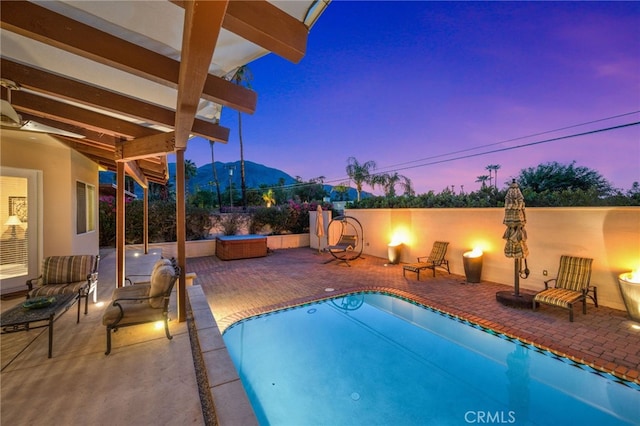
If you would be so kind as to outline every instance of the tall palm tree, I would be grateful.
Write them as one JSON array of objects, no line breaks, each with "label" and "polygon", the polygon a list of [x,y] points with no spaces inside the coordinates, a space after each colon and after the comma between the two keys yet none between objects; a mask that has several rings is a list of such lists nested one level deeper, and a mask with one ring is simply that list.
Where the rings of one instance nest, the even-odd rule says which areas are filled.
[{"label": "tall palm tree", "polygon": [[189,180],[197,175],[197,167],[195,163],[191,160],[187,159],[184,161],[185,167],[185,187],[187,194],[188,192],[188,182]]},{"label": "tall palm tree", "polygon": [[493,186],[492,185],[492,173],[493,167],[492,165],[488,165],[484,168],[489,171],[489,175],[488,177],[489,183],[489,187]]},{"label": "tall palm tree", "polygon": [[494,185],[497,190],[498,179],[497,178],[498,172],[497,172],[501,167],[501,165],[497,164],[491,166],[494,172]]},{"label": "tall palm tree", "polygon": [[486,170],[488,170],[490,174],[489,175],[489,186],[492,186],[492,170],[493,172],[493,178],[494,182],[495,182],[493,186],[497,189],[498,180],[497,179],[497,171],[501,166],[498,164],[492,164],[494,165],[490,165],[486,166]]},{"label": "tall palm tree", "polygon": [[[240,156],[241,191],[242,195],[242,206],[245,211],[247,207],[246,181],[243,142],[242,125],[242,115],[241,111],[238,111],[238,130],[239,134]],[[232,82],[246,87],[250,89],[253,77],[252,73],[248,67],[245,65],[238,68],[231,79]]]},{"label": "tall palm tree", "polygon": [[222,200],[219,181],[218,179],[217,170],[215,165],[214,152],[214,145],[215,141],[211,140],[210,141],[211,158],[212,170],[214,179],[214,183],[216,187],[217,196],[218,202],[219,207],[222,207]]},{"label": "tall palm tree", "polygon": [[376,167],[376,163],[371,160],[361,164],[358,161],[355,157],[349,157],[347,161],[346,173],[354,183],[356,185],[357,197],[357,201],[361,200],[362,183],[366,183],[373,186],[373,181],[371,173]]}]

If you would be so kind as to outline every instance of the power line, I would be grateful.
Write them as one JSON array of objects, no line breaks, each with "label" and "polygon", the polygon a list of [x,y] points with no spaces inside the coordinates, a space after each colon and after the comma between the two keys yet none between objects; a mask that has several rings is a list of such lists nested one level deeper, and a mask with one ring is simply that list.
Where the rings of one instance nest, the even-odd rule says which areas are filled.
[{"label": "power line", "polygon": [[494,153],[507,151],[537,145],[562,140],[578,137],[609,131],[616,130],[623,128],[635,126],[640,124],[640,121],[630,123],[604,128],[575,134],[557,137],[529,143],[493,150],[461,156],[449,159],[441,160],[403,168],[399,168],[393,171],[398,171],[430,165],[480,156]]},{"label": "power line", "polygon": [[[383,173],[394,172],[443,163],[486,155],[494,153],[508,151],[551,142],[595,134],[639,125],[640,121],[608,127],[604,128],[557,137],[503,148],[465,155],[423,163],[411,166],[394,168],[394,169],[372,173],[372,175],[378,175]],[[341,179],[327,180],[325,183],[339,182],[349,178],[343,178]],[[442,157],[443,155],[431,157],[415,161],[422,161]],[[472,149],[457,151],[457,153],[467,152]],[[493,143],[484,147],[493,146],[500,143]],[[414,162],[401,163],[404,164],[409,164]],[[550,132],[542,132],[544,134]]]},{"label": "power line", "polygon": [[[531,142],[514,146],[497,149],[453,157],[404,167],[388,168],[370,174],[375,175],[391,172],[395,172],[465,159],[518,149],[563,140],[595,134],[636,126],[640,124],[640,121],[639,121],[593,130]],[[514,141],[573,128],[639,113],[640,111],[632,112],[579,124],[512,139],[457,151],[446,154],[442,154],[421,159],[397,164],[396,166],[400,166],[462,153],[476,150]],[[320,184],[329,184],[349,180],[349,176],[342,178],[326,180],[322,182],[313,182],[309,183],[303,182],[288,185],[264,187],[259,189],[265,190],[272,189],[291,189]]]},{"label": "power line", "polygon": [[623,117],[640,113],[640,110],[630,112],[590,121],[541,132],[535,133],[530,135],[518,137],[501,141],[451,152],[409,161],[383,167],[382,170],[390,169],[392,170],[396,167],[432,159],[449,156],[462,153],[498,145],[505,143],[517,141],[560,131],[574,128]]}]

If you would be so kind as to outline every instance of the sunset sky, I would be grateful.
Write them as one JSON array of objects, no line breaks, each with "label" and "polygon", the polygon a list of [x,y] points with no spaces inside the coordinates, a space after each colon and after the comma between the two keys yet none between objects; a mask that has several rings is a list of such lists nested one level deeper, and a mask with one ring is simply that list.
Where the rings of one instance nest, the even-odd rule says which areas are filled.
[{"label": "sunset sky", "polygon": [[[632,124],[640,122],[640,2],[391,2],[334,0],[310,32],[306,56],[296,65],[271,54],[250,64],[254,77],[251,86],[258,94],[258,106],[254,115],[243,114],[244,158],[307,180],[321,176],[331,185],[349,181],[345,171],[348,156],[355,156],[361,163],[373,159],[381,172],[397,172],[411,179],[418,194],[450,187],[467,192],[479,189],[478,176],[487,175],[486,165],[499,164],[499,188],[525,168],[553,161],[596,169],[617,188],[629,189],[634,181],[640,181],[640,126]],[[239,160],[237,112],[224,109],[221,124],[232,129],[228,145],[215,144],[215,161],[230,162]],[[211,162],[208,140],[196,139],[189,142],[186,157],[200,166]],[[599,130],[630,125],[606,131]]]}]

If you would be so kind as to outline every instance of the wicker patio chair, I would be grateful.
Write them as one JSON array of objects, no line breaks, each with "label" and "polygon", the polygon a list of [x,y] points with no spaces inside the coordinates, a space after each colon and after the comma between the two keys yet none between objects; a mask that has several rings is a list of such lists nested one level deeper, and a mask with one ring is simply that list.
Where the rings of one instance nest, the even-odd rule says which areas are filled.
[{"label": "wicker patio chair", "polygon": [[419,280],[420,271],[424,269],[432,269],[434,278],[436,274],[435,268],[439,267],[447,271],[450,275],[449,262],[445,257],[449,242],[435,241],[432,248],[431,253],[427,256],[418,257],[416,263],[411,263],[403,265],[403,277],[405,277],[406,270],[417,273],[417,280]]},{"label": "wicker patio chair", "polygon": [[[574,257],[563,255],[560,259],[560,264],[557,277],[544,282],[545,289],[537,293],[533,299],[533,310],[537,309],[539,303],[563,308],[569,310],[569,318],[572,323],[574,318],[573,311],[573,304],[582,300],[583,314],[586,314],[586,297],[591,298],[597,308],[597,288],[590,285],[591,268],[593,259],[589,258]],[[555,282],[555,287],[549,287],[549,282]]]}]

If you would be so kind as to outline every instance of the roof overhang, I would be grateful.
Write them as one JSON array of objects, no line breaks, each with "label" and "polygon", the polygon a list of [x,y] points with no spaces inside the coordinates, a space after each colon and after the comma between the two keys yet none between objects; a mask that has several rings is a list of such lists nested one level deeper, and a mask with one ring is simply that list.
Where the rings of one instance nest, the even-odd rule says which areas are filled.
[{"label": "roof overhang", "polygon": [[19,91],[2,88],[2,99],[8,100],[22,118],[77,134],[84,137],[55,136],[65,143],[92,159],[108,170],[116,170],[116,162],[125,162],[136,180],[162,182],[166,180],[166,154],[186,148],[188,139],[195,135],[226,144],[230,130],[219,125],[221,109],[226,107],[247,113],[255,112],[257,97],[256,92],[229,81],[238,68],[271,52],[297,64],[305,54],[309,29],[328,5],[329,0],[268,1],[264,0],[200,1],[12,1],[0,3],[1,37],[1,76],[20,85]]}]

